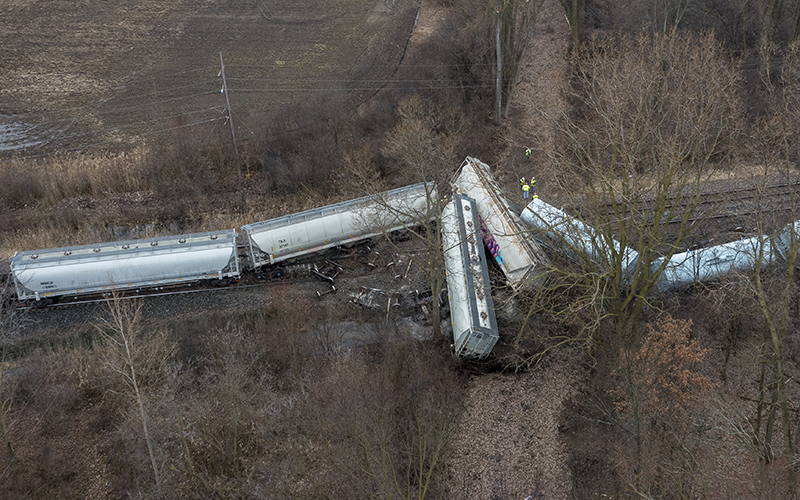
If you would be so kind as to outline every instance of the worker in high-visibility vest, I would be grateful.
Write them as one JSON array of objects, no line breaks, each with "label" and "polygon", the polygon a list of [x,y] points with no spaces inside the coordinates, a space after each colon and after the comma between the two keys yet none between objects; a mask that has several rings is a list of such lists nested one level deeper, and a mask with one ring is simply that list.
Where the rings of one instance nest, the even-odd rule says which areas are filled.
[{"label": "worker in high-visibility vest", "polygon": [[529,196],[530,186],[527,182],[525,183],[524,183],[522,187],[523,193],[523,199],[528,199]]},{"label": "worker in high-visibility vest", "polygon": [[535,177],[531,177],[530,184],[530,189],[533,195],[536,195],[536,181]]},{"label": "worker in high-visibility vest", "polygon": [[525,154],[528,161],[530,161],[531,156],[532,152],[533,151],[529,148],[527,148]]}]

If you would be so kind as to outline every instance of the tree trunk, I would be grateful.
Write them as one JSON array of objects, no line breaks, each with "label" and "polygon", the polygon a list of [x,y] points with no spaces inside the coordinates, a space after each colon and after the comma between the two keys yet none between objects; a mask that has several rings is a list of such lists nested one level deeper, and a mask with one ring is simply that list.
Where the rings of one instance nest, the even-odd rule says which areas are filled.
[{"label": "tree trunk", "polygon": [[495,35],[496,43],[496,88],[495,123],[500,125],[502,106],[502,77],[503,73],[502,68],[503,61],[501,43],[501,13],[498,11],[496,19],[496,31]]}]

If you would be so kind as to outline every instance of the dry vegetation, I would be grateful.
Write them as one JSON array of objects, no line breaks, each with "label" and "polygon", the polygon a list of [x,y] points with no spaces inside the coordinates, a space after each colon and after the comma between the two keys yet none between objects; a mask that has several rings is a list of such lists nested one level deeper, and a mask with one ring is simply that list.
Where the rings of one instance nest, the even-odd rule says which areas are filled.
[{"label": "dry vegetation", "polygon": [[[800,433],[798,413],[798,293],[794,260],[669,295],[652,294],[659,273],[643,268],[626,284],[619,255],[600,270],[553,258],[558,268],[541,294],[516,301],[500,300],[501,340],[491,365],[478,367],[451,359],[445,339],[421,342],[398,336],[393,324],[362,314],[354,324],[381,323],[373,343],[345,350],[323,334],[348,319],[291,290],[281,290],[257,309],[223,314],[214,312],[153,323],[129,309],[112,309],[74,331],[36,332],[10,309],[2,308],[4,357],[0,366],[0,427],[4,436],[0,481],[3,497],[168,498],[796,498],[800,492],[796,471]],[[697,192],[707,180],[737,176],[750,185],[797,176],[800,80],[796,17],[800,4],[790,0],[769,11],[770,2],[625,2],[592,1],[578,18],[554,1],[544,1],[521,63],[507,118],[494,125],[492,58],[494,17],[483,2],[428,2],[391,86],[365,96],[359,91],[326,91],[265,104],[252,101],[234,116],[241,138],[237,158],[225,126],[187,127],[176,117],[171,132],[153,136],[133,148],[5,159],[0,165],[0,257],[25,249],[230,227],[422,179],[443,178],[468,154],[490,163],[513,199],[519,197],[515,178],[536,174],[543,199],[578,207],[605,237],[621,239],[650,259],[719,233],[690,221]],[[202,10],[202,23],[163,32],[173,43],[157,54],[147,52],[129,31],[117,41],[134,44],[140,71],[153,75],[173,64],[185,69],[192,44],[209,52],[215,40],[196,43],[201,29],[242,20],[242,32],[224,42],[240,48],[270,13],[286,37],[298,12],[276,9],[275,2],[211,4],[182,11],[187,18]],[[391,12],[390,3],[375,2],[357,14],[374,29],[361,34],[358,61],[375,61],[402,53],[377,42]],[[324,67],[327,44],[298,58],[269,52],[269,60],[298,61],[297,81],[342,70]],[[762,199],[746,226],[765,231],[799,217],[795,192],[791,211],[777,213]],[[76,89],[56,85],[58,97],[47,97],[25,77],[27,98],[57,103]],[[353,63],[348,82],[364,81],[385,66]],[[406,41],[409,4],[398,2],[404,13],[387,38]],[[681,229],[664,230],[654,217],[678,218]],[[301,20],[303,29],[340,18]],[[97,80],[119,64],[86,73]],[[143,89],[132,85],[116,97],[136,95]],[[2,60],[19,65],[24,60],[2,52]],[[134,24],[151,25],[145,9]],[[21,3],[3,6],[23,16]],[[346,3],[328,2],[334,14]],[[685,203],[666,206],[679,195]]]}]

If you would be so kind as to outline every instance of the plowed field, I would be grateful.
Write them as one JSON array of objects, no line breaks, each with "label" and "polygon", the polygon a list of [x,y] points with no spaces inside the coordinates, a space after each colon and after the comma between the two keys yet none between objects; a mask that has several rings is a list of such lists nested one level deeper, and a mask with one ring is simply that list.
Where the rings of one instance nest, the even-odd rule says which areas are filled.
[{"label": "plowed field", "polygon": [[168,2],[149,0],[29,0],[0,0],[0,137],[0,151],[23,143],[41,141],[41,149],[75,149],[131,143],[140,135],[218,119],[225,106],[220,73],[220,52],[224,59],[233,112],[243,114],[255,108],[267,111],[322,90],[356,92],[365,98],[392,72],[401,59],[417,10],[408,0],[175,0]]}]

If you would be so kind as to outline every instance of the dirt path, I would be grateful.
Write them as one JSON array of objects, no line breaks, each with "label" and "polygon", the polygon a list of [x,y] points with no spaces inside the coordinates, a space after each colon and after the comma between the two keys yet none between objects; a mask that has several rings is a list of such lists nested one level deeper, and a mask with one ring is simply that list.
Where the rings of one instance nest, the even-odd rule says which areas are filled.
[{"label": "dirt path", "polygon": [[579,353],[564,352],[545,366],[537,368],[519,377],[498,374],[478,376],[471,380],[468,390],[467,408],[453,440],[449,465],[448,487],[450,498],[511,499],[546,499],[550,500],[571,498],[572,478],[568,465],[569,453],[558,431],[565,404],[574,394],[582,372],[575,360]]},{"label": "dirt path", "polygon": [[[565,499],[571,497],[572,479],[569,469],[569,453],[558,431],[565,405],[573,395],[583,373],[579,366],[578,354],[565,352],[548,363],[520,376],[494,374],[474,377],[469,383],[465,414],[454,436],[449,463],[448,489],[450,498],[507,499]],[[516,169],[530,168],[534,163],[538,177],[546,172],[546,158],[556,146],[552,123],[543,111],[554,112],[563,108],[562,91],[566,82],[566,52],[569,33],[562,9],[556,0],[545,0],[521,73],[521,81],[516,94],[512,113],[503,130],[507,148],[495,170],[498,175],[512,179]],[[409,45],[409,53],[426,42],[445,18],[444,10],[423,7]],[[523,151],[528,147],[536,149],[536,157],[528,163]]]},{"label": "dirt path", "polygon": [[[501,154],[494,171],[500,183],[508,189],[515,190],[518,177],[535,175],[540,180],[539,189],[548,189],[547,178],[558,172],[552,158],[557,149],[554,119],[567,108],[563,96],[568,83],[568,71],[567,52],[570,33],[563,9],[557,0],[544,0],[537,23],[521,66],[517,89],[512,98],[512,104],[508,119],[503,124],[502,137],[506,144],[506,150]],[[526,148],[531,148],[533,153],[530,162],[525,155]]]}]

